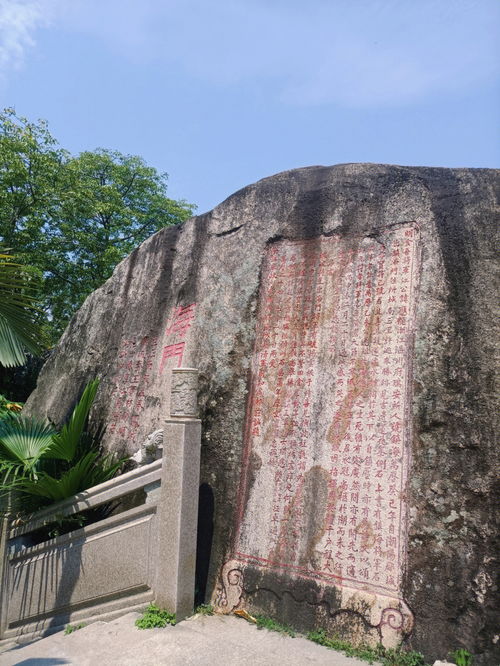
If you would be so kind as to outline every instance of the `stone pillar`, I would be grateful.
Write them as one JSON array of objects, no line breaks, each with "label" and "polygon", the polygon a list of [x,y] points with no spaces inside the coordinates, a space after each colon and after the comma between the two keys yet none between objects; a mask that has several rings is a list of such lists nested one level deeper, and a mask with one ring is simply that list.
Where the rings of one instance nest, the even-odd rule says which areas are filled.
[{"label": "stone pillar", "polygon": [[7,628],[8,580],[7,581],[8,551],[8,543],[10,527],[10,521],[8,516],[0,516],[0,602],[2,599],[4,603],[0,603],[0,639],[2,639]]},{"label": "stone pillar", "polygon": [[176,619],[181,620],[192,614],[194,605],[197,529],[201,438],[201,422],[198,418],[197,393],[198,387],[198,369],[181,368],[172,370],[170,419],[165,421],[163,452],[164,461],[162,470],[161,496],[158,508],[159,516],[159,554],[156,602],[158,606],[176,614]]}]

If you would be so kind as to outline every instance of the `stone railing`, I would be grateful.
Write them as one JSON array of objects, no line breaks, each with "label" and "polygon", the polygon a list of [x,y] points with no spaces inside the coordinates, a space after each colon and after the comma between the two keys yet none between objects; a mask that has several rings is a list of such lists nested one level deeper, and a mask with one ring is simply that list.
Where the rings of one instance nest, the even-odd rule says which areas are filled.
[{"label": "stone railing", "polygon": [[[186,618],[193,610],[196,550],[201,424],[197,417],[197,369],[179,369],[172,372],[171,418],[165,421],[162,458],[86,491],[37,513],[22,527],[12,528],[6,518],[3,522],[0,537],[0,639],[27,638],[59,630],[68,623],[110,619],[127,611],[141,608],[152,601],[176,614],[178,619]],[[29,537],[42,526],[69,516],[115,501],[143,489],[147,500],[140,505],[66,534],[29,546]]]}]

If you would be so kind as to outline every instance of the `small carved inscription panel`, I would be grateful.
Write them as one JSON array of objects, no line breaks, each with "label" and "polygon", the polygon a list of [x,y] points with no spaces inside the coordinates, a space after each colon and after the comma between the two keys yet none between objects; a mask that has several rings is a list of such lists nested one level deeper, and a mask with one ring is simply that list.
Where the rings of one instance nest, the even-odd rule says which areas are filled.
[{"label": "small carved inscription panel", "polygon": [[140,340],[123,339],[118,353],[116,383],[112,396],[112,404],[109,428],[109,432],[125,439],[136,440],[140,425],[140,415],[144,409],[146,396],[143,387],[149,384],[154,371],[155,359],[158,346],[158,338],[154,336],[146,336]]},{"label": "small carved inscription panel", "polygon": [[172,369],[170,413],[172,417],[198,418],[198,403],[197,399],[198,387],[198,369]]},{"label": "small carved inscription panel", "polygon": [[[141,338],[132,338],[122,339],[117,357],[116,370],[113,380],[115,385],[111,395],[111,406],[107,434],[115,440],[125,440],[132,443],[151,432],[151,416],[161,403],[160,392],[158,386],[158,377],[171,368],[180,366],[183,359],[187,335],[193,323],[196,305],[193,303],[186,306],[178,306],[171,312],[163,337],[147,335]],[[147,409],[148,419],[144,417]]]},{"label": "small carved inscription panel", "polygon": [[410,223],[379,230],[373,237],[348,238],[334,237],[278,242],[269,249],[264,266],[247,419],[247,427],[234,558],[263,567],[273,567],[327,582],[365,589],[382,594],[399,594],[406,544],[406,488],[409,448],[411,362],[418,255],[418,228]]}]

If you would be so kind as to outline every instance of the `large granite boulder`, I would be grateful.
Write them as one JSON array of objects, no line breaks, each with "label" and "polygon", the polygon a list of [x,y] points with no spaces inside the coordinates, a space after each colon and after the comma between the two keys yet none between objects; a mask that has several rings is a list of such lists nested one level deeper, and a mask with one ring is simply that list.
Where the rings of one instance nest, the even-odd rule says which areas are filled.
[{"label": "large granite boulder", "polygon": [[62,422],[88,380],[99,376],[101,383],[92,416],[94,429],[104,427],[106,448],[132,453],[167,417],[170,367],[199,367],[203,436],[201,477],[205,491],[214,495],[214,530],[206,595],[225,613],[240,608],[263,612],[305,630],[317,627],[357,640],[393,645],[402,640],[431,659],[444,658],[450,650],[463,646],[476,655],[476,664],[492,664],[500,642],[494,611],[497,582],[494,482],[498,454],[494,441],[495,389],[494,248],[500,180],[495,170],[420,168],[351,164],[299,169],[269,177],[238,192],[210,212],[153,235],[116,268],[112,277],[85,301],[41,373],[27,410]]}]

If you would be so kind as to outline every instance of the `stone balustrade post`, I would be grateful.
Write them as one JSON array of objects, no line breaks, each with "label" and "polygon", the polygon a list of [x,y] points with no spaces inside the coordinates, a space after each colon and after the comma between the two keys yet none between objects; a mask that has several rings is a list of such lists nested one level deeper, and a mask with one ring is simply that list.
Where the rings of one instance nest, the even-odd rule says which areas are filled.
[{"label": "stone balustrade post", "polygon": [[156,601],[158,606],[176,614],[176,619],[180,620],[192,614],[194,604],[197,531],[201,441],[201,422],[198,417],[197,393],[198,389],[198,370],[190,368],[172,369],[170,418],[165,421],[163,444],[163,459],[161,493],[159,505],[159,553]]},{"label": "stone balustrade post", "polygon": [[8,515],[4,516],[0,516],[0,639],[3,638],[7,625],[6,602],[8,593],[7,576],[7,569],[6,565],[8,554],[8,543],[10,527],[10,521]]}]

